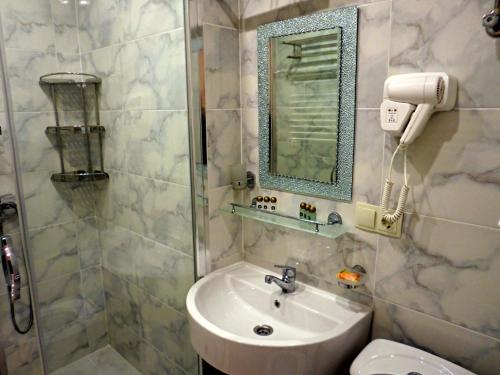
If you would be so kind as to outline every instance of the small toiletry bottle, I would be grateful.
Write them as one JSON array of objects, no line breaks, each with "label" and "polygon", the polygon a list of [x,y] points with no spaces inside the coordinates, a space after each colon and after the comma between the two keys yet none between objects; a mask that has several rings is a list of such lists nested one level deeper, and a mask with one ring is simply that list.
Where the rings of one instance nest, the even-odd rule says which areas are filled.
[{"label": "small toiletry bottle", "polygon": [[310,204],[306,204],[305,208],[304,217],[305,219],[310,220],[310,210],[311,206]]},{"label": "small toiletry bottle", "polygon": [[263,197],[261,196],[257,196],[256,199],[257,203],[257,207],[258,209],[262,209],[262,207]]},{"label": "small toiletry bottle", "polygon": [[306,213],[305,209],[307,204],[305,202],[301,202],[300,205],[299,217],[302,219],[305,218],[306,214]]},{"label": "small toiletry bottle", "polygon": [[311,205],[309,212],[309,220],[316,221],[316,214],[317,210],[315,206],[313,205]]},{"label": "small toiletry bottle", "polygon": [[263,200],[264,202],[263,208],[267,210],[269,205],[270,199],[270,197],[268,196],[264,196]]},{"label": "small toiletry bottle", "polygon": [[273,196],[273,197],[270,198],[271,208],[272,211],[275,211],[277,208],[277,198]]},{"label": "small toiletry bottle", "polygon": [[253,208],[257,208],[257,197],[254,197],[251,202],[251,207]]}]

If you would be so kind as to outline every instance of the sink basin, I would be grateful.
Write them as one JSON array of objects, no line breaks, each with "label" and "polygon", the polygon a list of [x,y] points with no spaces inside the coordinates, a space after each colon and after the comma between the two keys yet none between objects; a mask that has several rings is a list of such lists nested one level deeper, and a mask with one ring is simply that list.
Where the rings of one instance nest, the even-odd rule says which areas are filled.
[{"label": "sink basin", "polygon": [[361,352],[353,363],[350,370],[351,375],[375,375],[379,374],[394,375],[418,374],[431,375],[475,375],[475,374],[446,360],[416,348],[392,341],[383,339],[377,339],[373,341]]},{"label": "sink basin", "polygon": [[193,285],[187,296],[187,306],[192,344],[200,356],[213,366],[226,373],[234,375],[270,375],[283,374],[292,375],[333,374],[341,368],[348,368],[349,363],[367,343],[371,318],[371,309],[343,298],[300,283],[293,294],[283,294],[279,286],[266,284],[263,277],[267,274],[279,275],[245,262],[240,262],[210,274]]}]

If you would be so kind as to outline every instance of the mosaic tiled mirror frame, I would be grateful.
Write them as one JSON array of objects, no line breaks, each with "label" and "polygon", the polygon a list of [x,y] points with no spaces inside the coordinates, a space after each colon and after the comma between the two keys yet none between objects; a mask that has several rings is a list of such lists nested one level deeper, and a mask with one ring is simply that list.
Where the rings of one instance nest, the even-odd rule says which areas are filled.
[{"label": "mosaic tiled mirror frame", "polygon": [[[265,188],[294,192],[299,194],[316,196],[335,200],[350,201],[352,194],[352,185],[354,150],[355,117],[357,48],[357,32],[358,12],[357,7],[349,7],[316,13],[309,15],[262,25],[257,28],[258,68],[258,100],[259,122],[259,175],[260,185]],[[270,154],[269,72],[269,39],[273,37],[337,28],[341,27],[341,49],[339,103],[339,118],[337,168],[337,177],[334,183],[319,182],[308,180],[271,174],[269,162]]]}]

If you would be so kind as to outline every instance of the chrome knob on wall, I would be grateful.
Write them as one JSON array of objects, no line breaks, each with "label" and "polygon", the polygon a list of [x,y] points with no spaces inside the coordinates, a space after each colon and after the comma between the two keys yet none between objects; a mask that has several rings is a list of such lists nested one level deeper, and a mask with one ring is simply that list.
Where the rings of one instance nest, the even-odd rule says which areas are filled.
[{"label": "chrome knob on wall", "polygon": [[500,0],[496,0],[494,7],[490,12],[484,15],[483,14],[482,23],[488,35],[492,37],[496,38],[500,37]]}]

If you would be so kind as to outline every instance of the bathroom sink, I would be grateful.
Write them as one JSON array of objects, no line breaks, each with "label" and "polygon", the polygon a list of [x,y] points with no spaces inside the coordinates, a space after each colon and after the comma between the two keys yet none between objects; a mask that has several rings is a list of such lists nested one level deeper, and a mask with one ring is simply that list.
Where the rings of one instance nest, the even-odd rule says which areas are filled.
[{"label": "bathroom sink", "polygon": [[367,342],[371,317],[371,309],[338,296],[298,283],[295,293],[285,294],[275,285],[265,284],[264,279],[265,274],[279,275],[245,262],[240,262],[212,273],[195,283],[187,294],[187,306],[192,344],[200,356],[213,366],[226,373],[234,375],[267,375],[284,374],[291,375],[332,374],[341,368],[348,368],[349,363]]}]

